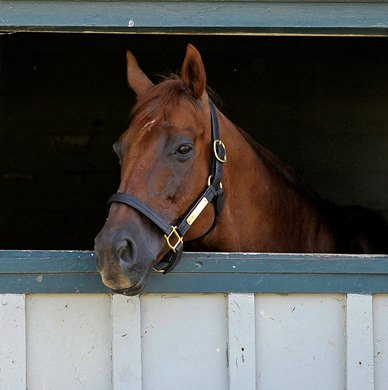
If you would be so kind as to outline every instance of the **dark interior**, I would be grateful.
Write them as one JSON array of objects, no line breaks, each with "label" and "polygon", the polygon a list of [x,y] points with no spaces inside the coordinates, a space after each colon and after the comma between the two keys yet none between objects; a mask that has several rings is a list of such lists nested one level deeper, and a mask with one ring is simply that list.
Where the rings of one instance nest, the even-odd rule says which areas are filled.
[{"label": "dark interior", "polygon": [[125,49],[131,49],[146,72],[158,81],[158,75],[179,71],[187,45],[190,41],[200,50],[207,70],[208,82],[220,97],[219,106],[228,117],[251,134],[261,143],[297,170],[309,185],[324,197],[342,205],[358,204],[379,211],[388,218],[388,41],[384,38],[220,36],[19,33],[0,36],[0,121],[1,137],[0,164],[0,190],[1,214],[0,249],[92,249],[94,237],[103,225],[106,214],[105,203],[109,195],[116,191],[119,181],[119,166],[112,150],[113,141],[127,127],[130,108],[135,97],[126,84]]}]

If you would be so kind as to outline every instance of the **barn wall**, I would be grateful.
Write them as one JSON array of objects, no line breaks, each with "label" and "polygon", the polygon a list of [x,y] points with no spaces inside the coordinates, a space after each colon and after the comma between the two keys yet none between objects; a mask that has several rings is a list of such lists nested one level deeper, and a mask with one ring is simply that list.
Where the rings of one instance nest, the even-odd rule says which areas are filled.
[{"label": "barn wall", "polygon": [[0,295],[0,323],[4,340],[1,344],[0,363],[1,372],[0,387],[5,388],[28,388],[32,390],[46,388],[97,389],[169,390],[188,389],[241,390],[299,388],[365,390],[382,390],[386,388],[388,355],[387,348],[386,310],[380,310],[388,305],[388,296],[384,294],[371,295],[341,294],[292,294],[285,296],[269,294],[147,294],[140,297],[113,296],[105,294],[49,294],[13,295]]},{"label": "barn wall", "polygon": [[341,204],[358,204],[378,210],[388,217],[388,113],[386,109],[388,97],[388,44],[385,38],[362,38],[211,36],[68,34],[21,33],[0,36],[1,60],[0,80],[1,176],[0,199],[3,205],[0,244],[2,248],[57,249],[92,249],[94,237],[102,225],[105,217],[105,200],[118,186],[118,165],[111,148],[113,141],[127,127],[129,110],[135,96],[126,88],[124,51],[128,48],[134,51],[143,67],[151,75],[174,72],[180,68],[186,44],[191,41],[200,49],[206,65],[209,83],[222,99],[222,109],[231,119],[253,135],[257,140],[295,168],[313,188],[325,197]]},{"label": "barn wall", "polygon": [[386,390],[388,355],[388,315],[388,256],[340,255],[186,253],[172,273],[165,275],[151,271],[144,294],[133,297],[112,294],[102,283],[95,266],[94,252],[64,251],[0,251],[0,389],[82,388],[148,390],[209,389],[250,390],[297,389]]}]

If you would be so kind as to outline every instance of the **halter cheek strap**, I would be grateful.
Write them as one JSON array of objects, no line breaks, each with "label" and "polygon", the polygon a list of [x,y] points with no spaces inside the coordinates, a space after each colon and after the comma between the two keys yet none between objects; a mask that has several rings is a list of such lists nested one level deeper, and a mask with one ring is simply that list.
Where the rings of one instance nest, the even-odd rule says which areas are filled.
[{"label": "halter cheek strap", "polygon": [[170,250],[153,270],[164,273],[171,272],[181,258],[183,251],[183,238],[192,225],[209,203],[213,202],[215,206],[215,218],[211,227],[204,235],[213,229],[217,223],[223,207],[223,190],[221,181],[222,177],[223,165],[226,161],[226,150],[225,146],[219,138],[219,125],[215,107],[213,102],[209,98],[209,103],[211,118],[211,126],[213,149],[213,154],[211,166],[211,173],[208,180],[208,186],[193,205],[188,210],[177,225],[173,226],[151,208],[134,196],[123,193],[116,193],[111,196],[107,203],[108,209],[112,203],[122,203],[137,210],[155,224],[158,228],[164,232],[164,237]]}]

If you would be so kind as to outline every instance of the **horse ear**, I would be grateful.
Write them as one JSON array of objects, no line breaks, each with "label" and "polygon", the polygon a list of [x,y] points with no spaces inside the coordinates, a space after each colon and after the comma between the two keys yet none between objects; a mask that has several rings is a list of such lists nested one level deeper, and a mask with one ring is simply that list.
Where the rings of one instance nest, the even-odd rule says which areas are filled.
[{"label": "horse ear", "polygon": [[135,58],[131,52],[127,50],[126,58],[127,56],[127,78],[129,86],[133,89],[137,96],[140,96],[154,86],[152,82],[140,68]]},{"label": "horse ear", "polygon": [[206,85],[206,74],[203,62],[201,56],[199,52],[193,45],[189,44],[187,47],[186,55],[183,63],[182,70],[182,79],[188,93],[196,100],[200,98],[204,94]]}]

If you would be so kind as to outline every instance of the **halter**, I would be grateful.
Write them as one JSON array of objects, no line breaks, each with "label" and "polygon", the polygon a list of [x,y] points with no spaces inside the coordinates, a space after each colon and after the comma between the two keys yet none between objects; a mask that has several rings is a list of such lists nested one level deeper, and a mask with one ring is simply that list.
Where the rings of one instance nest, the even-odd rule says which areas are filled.
[{"label": "halter", "polygon": [[226,149],[224,144],[219,138],[219,125],[215,107],[213,102],[209,98],[209,103],[211,119],[211,128],[213,148],[211,171],[208,181],[208,186],[193,205],[188,210],[176,225],[171,225],[151,208],[134,196],[123,193],[115,193],[108,200],[107,205],[109,210],[112,203],[122,203],[137,210],[155,224],[158,228],[164,232],[164,237],[170,250],[157,265],[162,264],[162,267],[153,267],[156,272],[167,273],[172,271],[179,261],[183,252],[183,238],[192,225],[208,204],[214,200],[215,210],[215,218],[211,227],[204,235],[211,231],[217,223],[223,207],[223,190],[221,181],[223,165],[226,161]]}]

